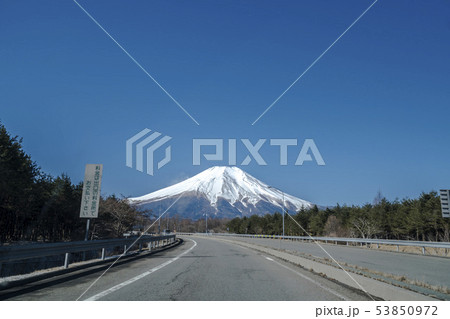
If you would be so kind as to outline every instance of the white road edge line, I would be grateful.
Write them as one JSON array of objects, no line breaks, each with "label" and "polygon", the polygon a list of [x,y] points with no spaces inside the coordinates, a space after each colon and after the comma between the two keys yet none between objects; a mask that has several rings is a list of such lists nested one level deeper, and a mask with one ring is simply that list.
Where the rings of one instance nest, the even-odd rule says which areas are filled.
[{"label": "white road edge line", "polygon": [[181,193],[181,194],[158,218],[129,246],[117,259],[115,259],[113,263],[95,280],[89,286],[75,301],[79,301],[96,283],[117,263],[130,249],[132,247],[141,239],[144,234],[145,233],[155,225],[168,211],[183,195],[183,193]]},{"label": "white road edge line", "polygon": [[289,267],[288,267],[273,259],[266,256],[263,256],[268,260],[269,260],[286,269],[289,270],[299,276],[306,280],[307,280],[323,289],[328,292],[332,294],[345,301],[351,301],[351,300],[339,293],[330,288],[329,288],[314,280],[305,275],[302,274]]},{"label": "white road edge line", "polygon": [[106,290],[91,297],[84,300],[85,301],[95,301],[112,293],[124,287],[141,279],[174,262],[191,251],[192,250],[197,246],[197,242],[195,240],[189,239],[193,241],[194,245],[186,251],[175,257],[141,274],[121,283]]}]

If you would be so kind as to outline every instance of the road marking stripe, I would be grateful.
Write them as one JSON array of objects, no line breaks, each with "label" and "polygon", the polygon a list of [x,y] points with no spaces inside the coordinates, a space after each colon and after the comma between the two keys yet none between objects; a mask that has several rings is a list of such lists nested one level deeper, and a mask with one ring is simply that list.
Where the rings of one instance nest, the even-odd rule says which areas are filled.
[{"label": "road marking stripe", "polygon": [[264,256],[265,258],[290,271],[318,286],[328,292],[340,298],[345,301],[349,301],[351,300],[341,294],[330,288],[325,286],[309,277],[298,272],[291,268],[286,266],[271,258]]},{"label": "road marking stripe", "polygon": [[112,293],[122,288],[143,278],[155,272],[160,269],[161,269],[177,260],[181,257],[188,253],[197,246],[197,242],[196,241],[191,239],[194,243],[194,245],[186,251],[175,257],[167,261],[162,264],[155,267],[139,275],[121,283],[108,289],[89,298],[85,299],[85,301],[95,301]]}]

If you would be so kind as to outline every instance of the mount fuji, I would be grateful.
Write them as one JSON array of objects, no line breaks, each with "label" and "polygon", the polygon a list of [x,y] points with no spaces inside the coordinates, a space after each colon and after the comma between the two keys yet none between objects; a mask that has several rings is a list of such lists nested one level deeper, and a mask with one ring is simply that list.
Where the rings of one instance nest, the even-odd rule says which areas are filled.
[{"label": "mount fuji", "polygon": [[269,214],[282,211],[283,203],[285,208],[291,211],[297,211],[303,208],[308,209],[315,205],[309,202],[285,193],[260,181],[237,167],[215,166],[181,182],[140,197],[128,198],[129,203],[143,209],[151,209],[155,213],[162,213],[169,208],[168,213],[172,216],[177,214],[183,218],[199,219],[206,215],[218,218],[229,218]]}]

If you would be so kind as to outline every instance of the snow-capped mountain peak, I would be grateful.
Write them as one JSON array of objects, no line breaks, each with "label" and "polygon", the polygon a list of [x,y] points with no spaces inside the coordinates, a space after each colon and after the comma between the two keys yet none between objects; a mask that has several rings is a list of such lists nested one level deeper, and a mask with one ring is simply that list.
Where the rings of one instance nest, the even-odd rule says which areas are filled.
[{"label": "snow-capped mountain peak", "polygon": [[[183,197],[188,197],[194,200],[201,198],[206,199],[214,210],[216,215],[221,216],[220,211],[223,207],[224,201],[231,205],[228,209],[244,215],[273,213],[273,211],[267,211],[267,205],[283,208],[283,198],[285,207],[296,210],[312,207],[312,203],[287,194],[260,181],[237,167],[225,166],[216,166],[205,170],[198,174],[186,180],[176,184],[140,197],[128,198],[131,203],[141,206],[143,205],[147,206],[152,203],[165,201],[172,198],[176,198],[183,194]],[[265,211],[258,211],[258,206],[264,203]]]}]

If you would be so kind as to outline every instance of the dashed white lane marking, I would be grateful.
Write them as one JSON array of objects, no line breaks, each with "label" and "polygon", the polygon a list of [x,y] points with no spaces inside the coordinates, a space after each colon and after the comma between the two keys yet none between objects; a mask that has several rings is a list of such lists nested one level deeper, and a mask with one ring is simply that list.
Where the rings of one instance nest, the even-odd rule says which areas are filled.
[{"label": "dashed white lane marking", "polygon": [[292,272],[306,280],[314,284],[328,292],[332,294],[345,301],[350,301],[348,298],[341,294],[330,288],[325,286],[309,277],[298,272],[291,268],[284,265],[273,259],[266,256],[264,256],[267,260],[271,261],[284,268],[291,271]]},{"label": "dashed white lane marking", "polygon": [[177,260],[181,257],[188,253],[197,246],[197,242],[196,241],[191,239],[194,243],[194,245],[190,248],[184,252],[177,256],[141,274],[110,288],[91,297],[87,299],[84,300],[87,301],[95,301],[112,293],[122,288],[143,278],[151,274],[160,269],[161,269]]}]

